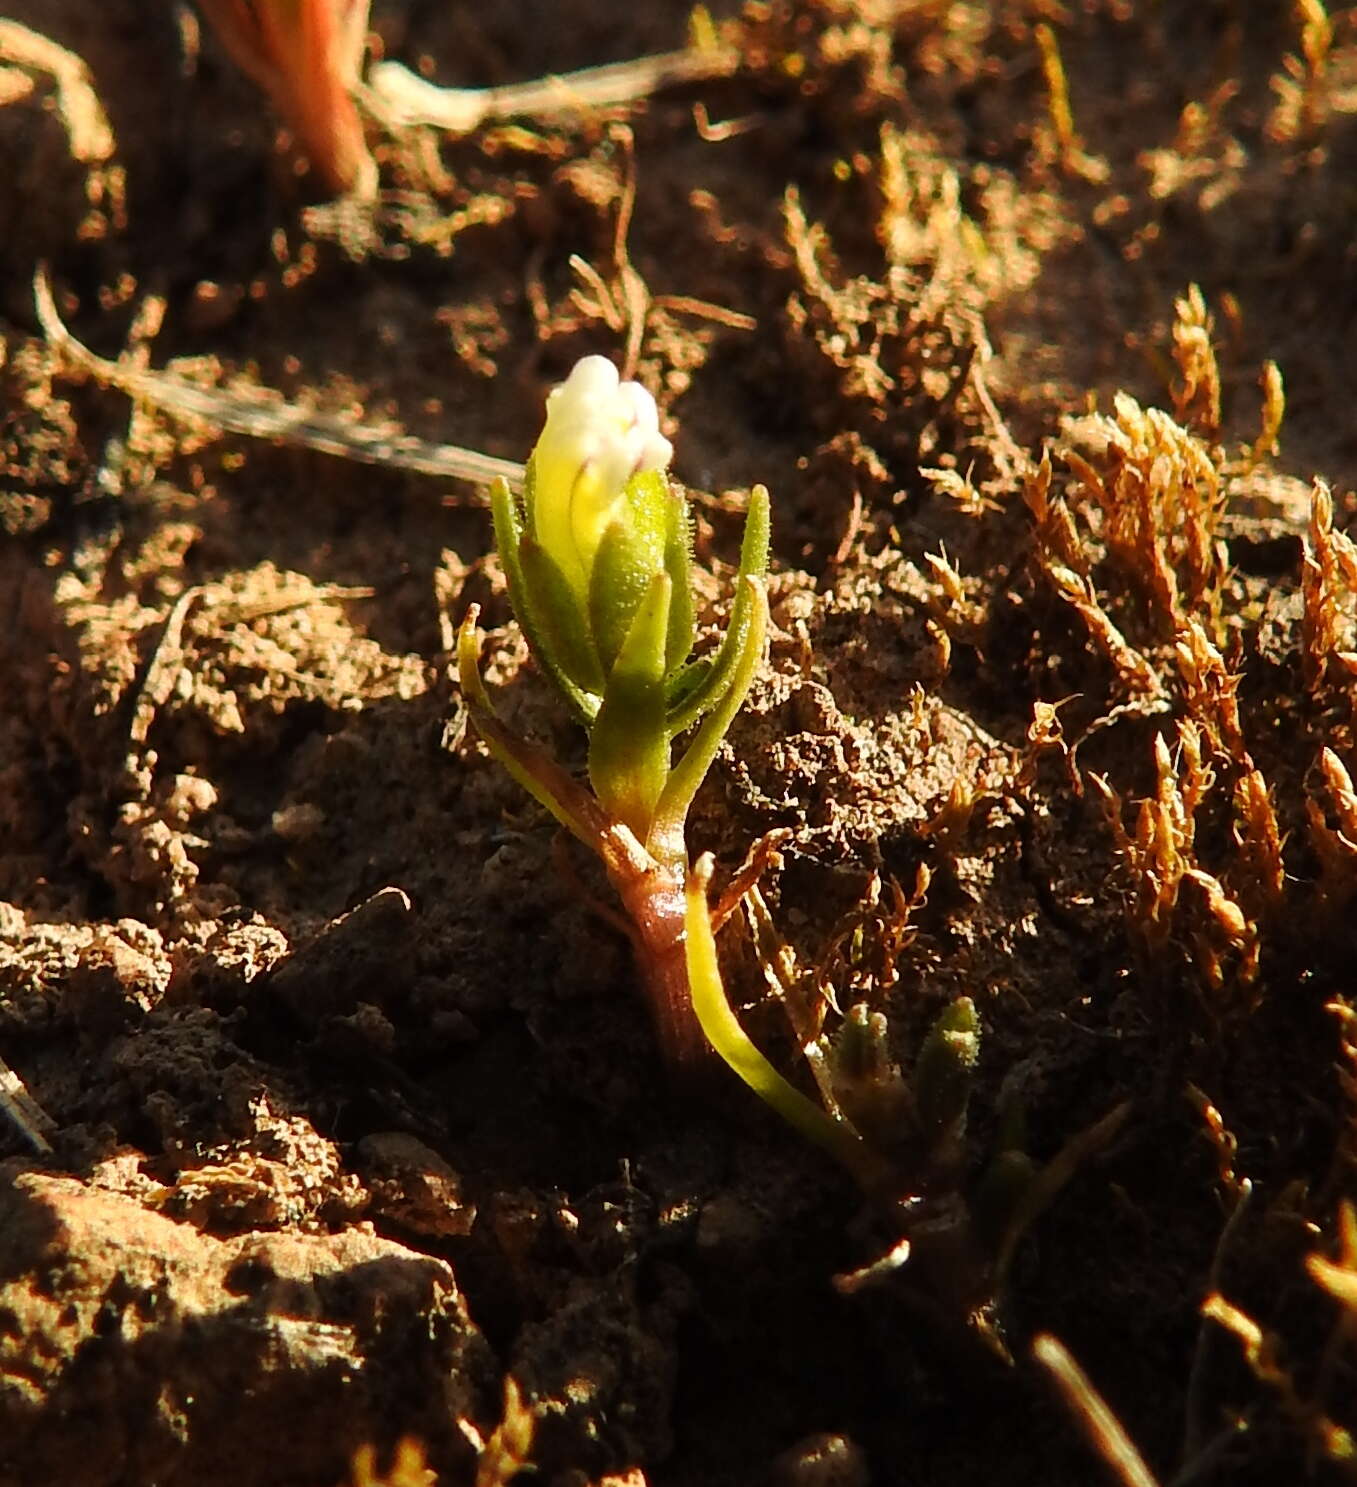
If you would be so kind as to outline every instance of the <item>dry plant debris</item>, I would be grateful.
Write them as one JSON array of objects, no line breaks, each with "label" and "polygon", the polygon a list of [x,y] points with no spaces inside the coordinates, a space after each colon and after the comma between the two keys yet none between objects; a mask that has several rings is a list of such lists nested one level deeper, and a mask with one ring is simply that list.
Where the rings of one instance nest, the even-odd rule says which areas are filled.
[{"label": "dry plant debris", "polygon": [[[1351,978],[1357,886],[1357,467],[1349,418],[1356,31],[1351,7],[1125,0],[733,0],[722,7],[381,3],[339,61],[360,191],[320,201],[264,97],[176,12],[125,0],[12,0],[0,36],[0,562],[0,1313],[0,1483],[508,1481],[527,1459],[552,1487],[894,1481],[1283,1482],[1352,1474],[1357,1078]],[[720,971],[738,1027],[800,1095],[896,1138],[890,1164],[920,1179],[893,1211],[731,1088],[672,1100],[600,874],[561,853],[541,812],[483,758],[449,673],[458,622],[479,605],[487,680],[506,725],[577,776],[586,765],[515,625],[478,487],[520,477],[547,390],[593,353],[650,388],[695,516],[697,653],[723,632],[750,485],[774,492],[768,657],[689,817],[693,853],[712,853]],[[940,1046],[965,1056],[952,1096],[900,1122]],[[1078,1415],[1033,1381],[1034,1340]]]}]

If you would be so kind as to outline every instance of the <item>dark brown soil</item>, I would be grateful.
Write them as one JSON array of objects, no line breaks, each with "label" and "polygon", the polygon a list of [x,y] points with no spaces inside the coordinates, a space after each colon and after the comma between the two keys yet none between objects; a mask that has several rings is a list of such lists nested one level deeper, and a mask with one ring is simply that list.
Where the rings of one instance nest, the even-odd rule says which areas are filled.
[{"label": "dark brown soil", "polygon": [[[1115,1479],[1031,1355],[1034,1336],[1055,1334],[1079,1361],[1161,1481],[1275,1484],[1339,1471],[1356,1415],[1346,1313],[1306,1272],[1307,1255],[1338,1256],[1357,1143],[1343,997],[1352,996],[1357,744],[1353,721],[1357,339],[1357,12],[1245,4],[1224,0],[770,0],[712,11],[742,70],[612,110],[488,125],[465,137],[369,129],[383,190],[370,212],[326,204],[260,97],[183,9],[128,0],[9,0],[7,16],[83,58],[114,138],[97,156],[50,74],[0,47],[0,1052],[54,1128],[0,1121],[0,1487],[323,1487],[349,1480],[356,1449],[416,1439],[440,1483],[470,1482],[512,1376],[536,1425],[530,1460],[546,1485],[1076,1484]],[[839,1003],[887,1011],[893,1056],[908,1070],[937,1011],[964,994],[977,1002],[984,1038],[957,1194],[974,1192],[1008,1096],[1020,1093],[1038,1165],[1126,1101],[1125,1123],[1090,1151],[1024,1238],[1001,1289],[925,1261],[848,1295],[833,1286],[899,1237],[842,1176],[715,1064],[703,1089],[670,1090],[599,871],[487,756],[465,724],[445,645],[469,602],[484,606],[488,682],[511,723],[579,767],[583,741],[526,657],[474,486],[188,423],[89,377],[43,340],[31,285],[45,261],[64,320],[83,343],[245,398],[254,389],[512,460],[526,457],[548,389],[586,352],[624,357],[629,324],[570,263],[649,294],[635,372],[658,396],[695,502],[708,621],[722,614],[748,488],[774,492],[773,641],[768,663],[694,812],[690,839],[727,873],[774,827],[792,836],[763,893],[800,965],[823,964]],[[687,5],[511,0],[475,7],[387,0],[372,15],[385,54],[461,87],[511,82],[684,46]],[[790,1074],[796,1054],[745,931],[721,937],[727,983],[752,1035]],[[1199,1309],[1216,1289],[1265,1331],[1262,1365]],[[1260,434],[1266,362],[1286,386],[1278,451]],[[1062,56],[1076,138],[1052,105],[1040,26]],[[1120,541],[1117,514],[1153,486],[1159,525]],[[637,195],[623,256],[615,232],[633,164]],[[1312,479],[1333,489],[1334,531],[1313,516]],[[1184,658],[1193,620],[1219,663]],[[1192,341],[1194,283],[1211,330]]]}]

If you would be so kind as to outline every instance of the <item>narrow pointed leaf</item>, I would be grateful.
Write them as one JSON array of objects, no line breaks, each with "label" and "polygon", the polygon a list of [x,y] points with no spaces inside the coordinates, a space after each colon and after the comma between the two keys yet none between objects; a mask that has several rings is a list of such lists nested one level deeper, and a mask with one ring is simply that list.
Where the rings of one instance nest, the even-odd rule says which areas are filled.
[{"label": "narrow pointed leaf", "polygon": [[[490,493],[491,511],[497,546],[506,569],[512,579],[516,571],[515,555],[523,532],[523,523],[518,502],[511,491],[507,481],[501,477],[491,482]],[[525,473],[525,487],[531,482],[530,470]]]},{"label": "narrow pointed leaf", "polygon": [[662,572],[654,576],[611,673],[600,710],[591,730],[589,760],[590,781],[604,806],[644,841],[669,770],[669,741],[665,723],[664,653],[672,586],[667,574]]},{"label": "narrow pointed leaf", "polygon": [[692,650],[696,636],[696,626],[691,574],[692,531],[691,520],[686,500],[679,491],[671,486],[668,510],[668,528],[664,552],[664,565],[674,586],[669,619],[669,630],[666,648],[666,674],[671,675],[684,664]]},{"label": "narrow pointed leaf", "polygon": [[728,683],[715,706],[703,721],[684,754],[670,772],[657,804],[647,846],[660,860],[683,853],[683,830],[688,810],[719,749],[721,743],[747,693],[761,663],[768,622],[768,601],[760,579],[749,575],[742,580],[750,612],[738,653],[734,658]]},{"label": "narrow pointed leaf", "polygon": [[670,494],[664,476],[654,471],[632,477],[621,509],[604,530],[593,559],[588,591],[589,621],[605,675],[611,668],[630,634],[633,619],[657,573],[663,569]]},{"label": "narrow pointed leaf", "polygon": [[726,635],[703,682],[670,708],[668,725],[671,737],[684,731],[718,704],[731,684],[748,639],[749,628],[753,620],[753,590],[747,580],[755,578],[758,592],[763,593],[761,581],[767,569],[770,528],[770,504],[766,487],[758,486],[752,490],[743,539],[736,591]]},{"label": "narrow pointed leaf", "polygon": [[1009,1219],[1007,1229],[992,1267],[993,1283],[996,1290],[1001,1287],[1010,1267],[1017,1244],[1025,1233],[1082,1165],[1116,1138],[1133,1108],[1132,1101],[1122,1102],[1097,1121],[1074,1135],[1051,1160],[1038,1170],[1023,1191]]},{"label": "narrow pointed leaf", "polygon": [[[556,571],[541,571],[540,548],[526,535],[516,502],[505,480],[499,479],[492,483],[490,496],[497,551],[507,579],[511,603],[534,658],[586,727],[597,713],[602,680],[587,638],[558,634],[562,626],[545,622],[545,611],[569,614],[574,612],[573,596],[564,609],[557,610],[565,580]],[[574,681],[570,672],[597,682],[596,689]],[[532,478],[530,464],[525,481],[530,491]],[[525,571],[525,556],[532,572]]]},{"label": "narrow pointed leaf", "polygon": [[604,672],[580,608],[562,571],[548,553],[529,532],[520,543],[518,559],[526,585],[523,610],[519,617],[534,653],[554,682],[570,697],[572,690],[582,701],[578,704],[572,699],[572,706],[583,706],[587,720],[597,712],[597,700],[604,688]]},{"label": "narrow pointed leaf", "polygon": [[544,753],[506,729],[496,715],[479,672],[478,608],[471,605],[457,635],[457,658],[461,691],[474,725],[489,750],[507,772],[563,825],[594,851],[600,851],[610,826],[593,797]]},{"label": "narrow pointed leaf", "polygon": [[913,1073],[913,1087],[917,1110],[924,1130],[931,1138],[951,1129],[961,1130],[965,1119],[980,1048],[980,1026],[973,999],[961,996],[943,1009],[935,1021],[921,1048]]},{"label": "narrow pointed leaf", "polygon": [[689,662],[666,676],[666,693],[669,717],[682,704],[695,689],[705,681],[712,668],[712,662],[705,657]]},{"label": "narrow pointed leaf", "polygon": [[245,0],[202,0],[202,8],[236,63],[271,95],[275,104],[295,132],[306,153],[333,190],[371,197],[377,187],[377,169],[364,140],[362,123],[351,95],[357,87],[368,4],[335,5],[334,0],[276,0],[254,5]]},{"label": "narrow pointed leaf", "polygon": [[761,483],[752,489],[744,528],[738,578],[742,580],[749,577],[761,578],[767,573],[771,533],[771,510],[769,492]]}]

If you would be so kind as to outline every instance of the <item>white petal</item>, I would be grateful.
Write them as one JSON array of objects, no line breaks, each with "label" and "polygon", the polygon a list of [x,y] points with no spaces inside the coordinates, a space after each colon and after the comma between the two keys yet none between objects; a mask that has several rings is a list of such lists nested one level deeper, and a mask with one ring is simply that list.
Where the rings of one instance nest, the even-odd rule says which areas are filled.
[{"label": "white petal", "polygon": [[578,361],[566,381],[553,389],[548,399],[548,417],[555,413],[573,413],[593,407],[616,395],[620,376],[613,364],[602,356],[592,355]]},{"label": "white petal", "polygon": [[545,425],[534,451],[535,484],[531,517],[535,537],[554,556],[577,591],[584,590],[601,535],[620,505],[628,481],[638,472],[664,470],[672,456],[672,446],[659,432],[659,414],[653,398],[638,382],[622,382],[615,366],[603,356],[589,356],[577,363],[567,379],[548,396]]},{"label": "white petal", "polygon": [[621,383],[617,391],[620,409],[627,426],[643,435],[658,432],[658,412],[654,400],[646,389],[636,382]]},{"label": "white petal", "polygon": [[636,466],[636,470],[661,471],[668,467],[673,457],[673,447],[670,441],[656,431],[646,438],[639,455]]}]

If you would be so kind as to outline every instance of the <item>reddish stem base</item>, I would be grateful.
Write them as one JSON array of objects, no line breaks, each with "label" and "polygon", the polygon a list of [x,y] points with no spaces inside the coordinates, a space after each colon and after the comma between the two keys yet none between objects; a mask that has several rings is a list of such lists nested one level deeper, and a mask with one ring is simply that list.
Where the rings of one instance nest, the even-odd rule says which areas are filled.
[{"label": "reddish stem base", "polygon": [[655,863],[643,871],[625,867],[614,868],[609,873],[633,927],[637,964],[666,1064],[680,1082],[696,1077],[706,1061],[707,1045],[693,1007],[686,960],[685,911],[685,863]]}]

